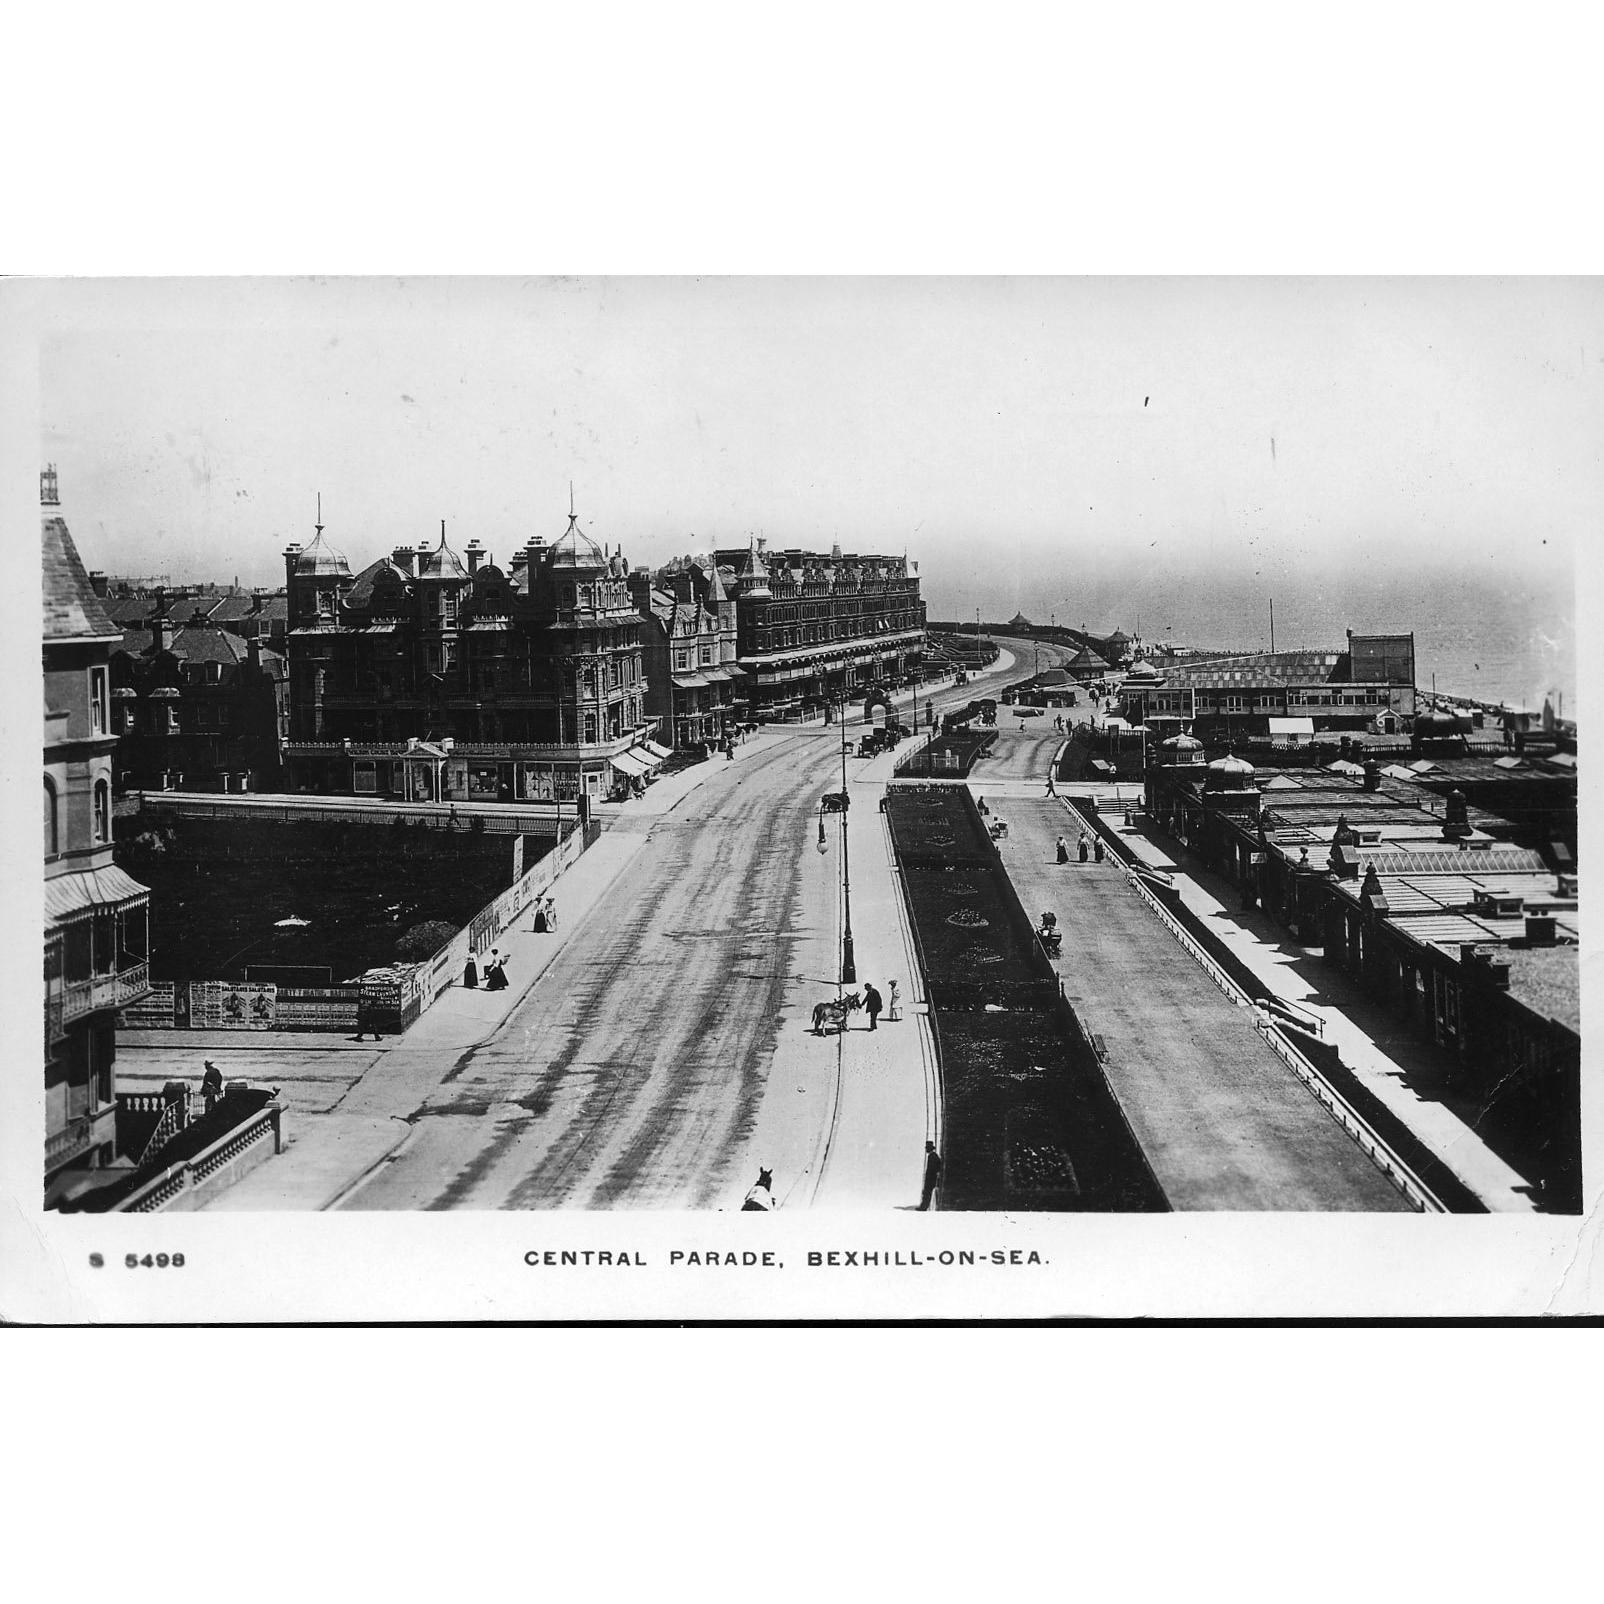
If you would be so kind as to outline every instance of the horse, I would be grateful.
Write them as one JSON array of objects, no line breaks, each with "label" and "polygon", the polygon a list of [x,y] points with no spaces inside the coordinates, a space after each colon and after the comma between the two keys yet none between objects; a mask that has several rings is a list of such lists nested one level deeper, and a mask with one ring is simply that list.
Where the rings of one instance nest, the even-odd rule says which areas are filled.
[{"label": "horse", "polygon": [[838,1033],[846,1031],[849,1015],[865,1006],[862,993],[852,992],[839,999],[820,1002],[815,1006],[812,1016],[813,1034],[823,1036],[826,1022],[833,1023]]},{"label": "horse", "polygon": [[766,1212],[774,1210],[776,1204],[772,1192],[772,1169],[760,1167],[758,1179],[745,1195],[741,1211],[753,1211]]}]

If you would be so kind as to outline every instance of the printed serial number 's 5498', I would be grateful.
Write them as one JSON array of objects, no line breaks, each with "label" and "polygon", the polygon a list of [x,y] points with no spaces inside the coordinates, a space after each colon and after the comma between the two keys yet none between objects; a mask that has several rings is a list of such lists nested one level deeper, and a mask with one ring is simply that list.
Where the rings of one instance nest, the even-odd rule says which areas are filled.
[{"label": "printed serial number 's 5498'", "polygon": [[146,1253],[142,1257],[134,1253],[127,1253],[124,1260],[126,1268],[149,1267],[164,1268],[169,1266],[182,1268],[185,1264],[185,1256],[181,1251],[170,1255],[164,1252],[155,1254]]}]

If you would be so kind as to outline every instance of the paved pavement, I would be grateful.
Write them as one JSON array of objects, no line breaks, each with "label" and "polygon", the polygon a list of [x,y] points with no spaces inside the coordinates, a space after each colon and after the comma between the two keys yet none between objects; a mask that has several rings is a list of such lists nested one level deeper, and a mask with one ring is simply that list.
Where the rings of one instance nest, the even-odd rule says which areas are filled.
[{"label": "paved pavement", "polygon": [[1144,863],[1173,875],[1184,903],[1202,916],[1260,980],[1267,993],[1307,1009],[1324,1021],[1325,1038],[1337,1046],[1344,1064],[1419,1137],[1492,1212],[1535,1213],[1530,1184],[1485,1143],[1466,1120],[1441,1098],[1442,1056],[1437,1048],[1406,1033],[1398,1021],[1317,954],[1300,946],[1267,915],[1235,906],[1240,900],[1228,883],[1202,868],[1169,839],[1144,823],[1122,835]]},{"label": "paved pavement", "polygon": [[1250,1012],[1229,1000],[1141,902],[1116,861],[1057,864],[1055,838],[1066,835],[1073,855],[1080,832],[1062,801],[1043,797],[1008,802],[1009,837],[998,844],[1001,860],[1033,919],[1051,909],[1064,935],[1059,970],[1066,996],[1089,1033],[1102,1039],[1105,1074],[1171,1206],[1177,1210],[1405,1210],[1404,1199],[1255,1031]]},{"label": "paved pavement", "polygon": [[[827,819],[829,851],[816,853],[817,796],[840,785],[838,729],[820,725],[771,727],[747,741],[732,764],[717,760],[663,778],[640,800],[600,810],[605,832],[554,886],[560,928],[538,936],[524,926],[503,938],[513,985],[501,994],[450,988],[405,1036],[377,1044],[295,1034],[129,1033],[119,1045],[122,1083],[157,1086],[175,1074],[193,1079],[209,1056],[226,1074],[280,1086],[288,1111],[288,1150],[209,1201],[217,1209],[528,1207],[736,1207],[761,1163],[774,1169],[776,1194],[787,1208],[916,1205],[925,1138],[939,1134],[933,1061],[878,798],[896,758],[849,759],[852,916],[860,980],[901,981],[904,1017],[870,1033],[861,1014],[843,1036],[814,1037],[809,1028],[812,1003],[836,993],[840,913],[838,819]],[[992,673],[934,697],[936,708],[962,703],[1011,670],[1007,654]]]}]

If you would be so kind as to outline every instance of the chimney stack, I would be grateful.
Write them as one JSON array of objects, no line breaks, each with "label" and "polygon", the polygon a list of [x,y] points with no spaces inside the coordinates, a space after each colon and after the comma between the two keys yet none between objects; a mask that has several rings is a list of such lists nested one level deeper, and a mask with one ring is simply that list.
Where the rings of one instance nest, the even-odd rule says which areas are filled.
[{"label": "chimney stack", "polygon": [[1525,918],[1525,936],[1527,945],[1534,947],[1546,947],[1556,945],[1556,922],[1551,915],[1528,913]]},{"label": "chimney stack", "polygon": [[99,598],[105,598],[108,593],[108,582],[106,574],[101,571],[90,571],[88,576],[91,587],[95,595]]},{"label": "chimney stack", "polygon": [[405,573],[410,576],[415,576],[415,564],[416,554],[413,548],[409,546],[399,545],[392,550],[392,562]]},{"label": "chimney stack", "polygon": [[464,552],[467,570],[470,576],[476,573],[481,563],[486,558],[486,554],[478,541],[474,539],[469,541]]},{"label": "chimney stack", "polygon": [[1381,777],[1380,765],[1373,759],[1369,759],[1364,763],[1363,790],[1367,792],[1374,792],[1379,790]]},{"label": "chimney stack", "polygon": [[1468,820],[1467,802],[1464,793],[1455,786],[1448,794],[1446,801],[1446,813],[1441,832],[1445,840],[1465,840],[1472,832]]}]

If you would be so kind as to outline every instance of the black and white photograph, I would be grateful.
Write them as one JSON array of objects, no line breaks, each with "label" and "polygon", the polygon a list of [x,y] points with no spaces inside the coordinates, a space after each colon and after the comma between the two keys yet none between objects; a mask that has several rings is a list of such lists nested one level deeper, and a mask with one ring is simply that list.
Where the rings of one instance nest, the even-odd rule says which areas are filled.
[{"label": "black and white photograph", "polygon": [[1431,1230],[1428,1215],[1574,1229],[1584,1203],[1575,558],[1600,512],[1600,283],[1570,279],[585,277],[80,281],[34,284],[42,547],[44,1026],[37,1202],[78,1241],[137,1216],[161,1227],[117,1254],[194,1281],[193,1227],[273,1233],[295,1215],[379,1216],[395,1241],[426,1213],[517,1235],[525,1279],[587,1308],[661,1307],[675,1273],[724,1271],[715,1296],[812,1298],[800,1269],[869,1271],[967,1302],[977,1278],[1052,1303],[1057,1264],[1101,1222],[1169,1229],[1180,1217],[1340,1217],[1371,1244]]}]

